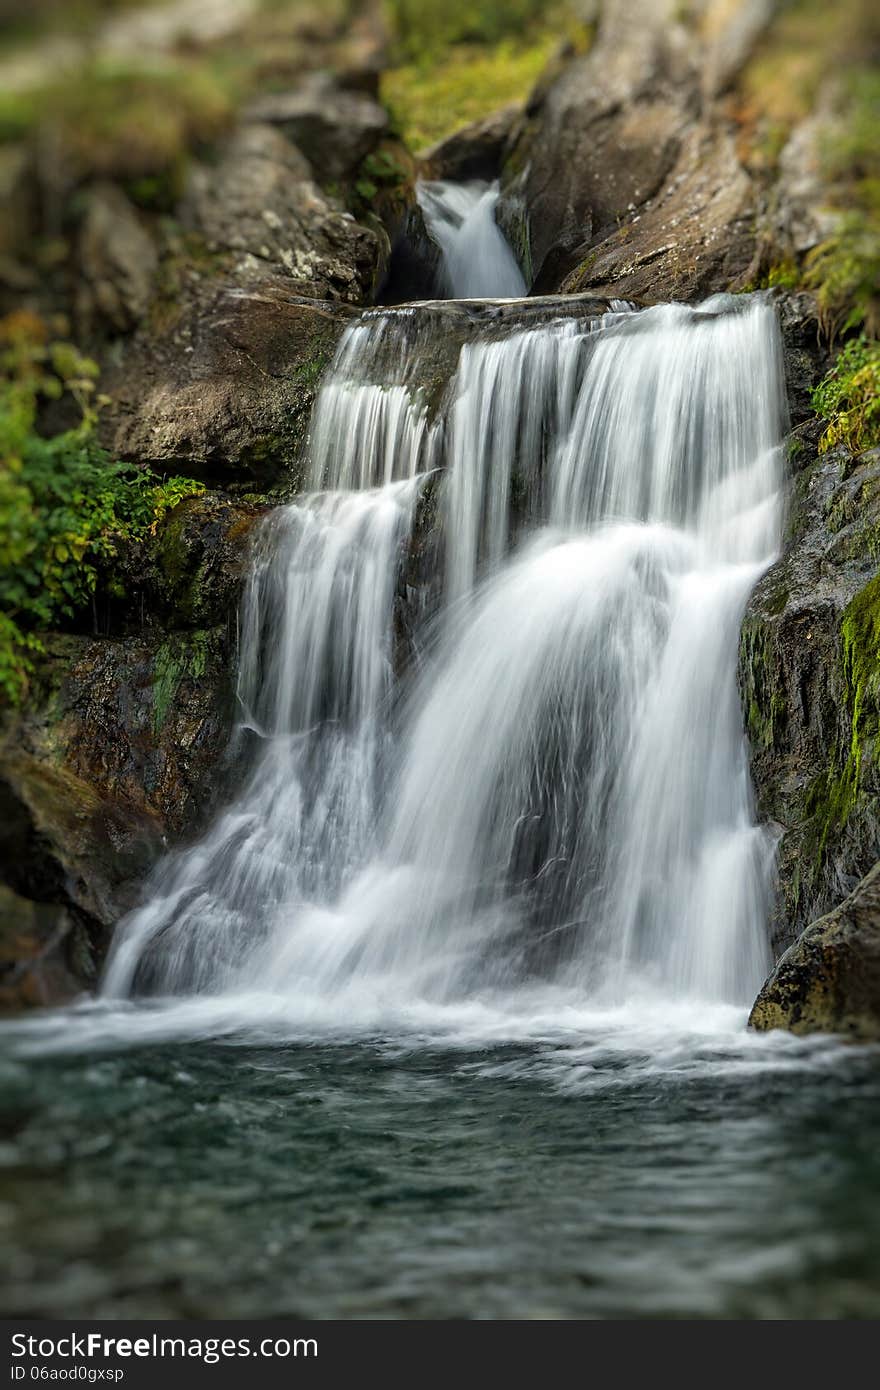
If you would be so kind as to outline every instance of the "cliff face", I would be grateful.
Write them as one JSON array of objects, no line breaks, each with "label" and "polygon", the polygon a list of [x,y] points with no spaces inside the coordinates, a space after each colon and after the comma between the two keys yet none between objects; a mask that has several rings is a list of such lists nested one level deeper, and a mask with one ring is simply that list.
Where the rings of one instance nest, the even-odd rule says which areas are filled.
[{"label": "cliff face", "polygon": [[[200,479],[210,491],[182,502],[102,575],[93,608],[46,641],[25,709],[6,718],[0,761],[0,792],[6,811],[1,865],[7,903],[0,959],[10,1004],[55,999],[93,981],[114,921],[133,902],[148,867],[165,847],[197,832],[234,771],[224,760],[234,708],[235,611],[252,528],[271,504],[297,491],[309,414],[318,379],[357,307],[430,283],[432,254],[412,194],[418,161],[393,132],[377,94],[384,42],[371,13],[353,36],[329,33],[281,91],[260,94],[214,135],[209,158],[198,154],[167,196],[174,216],[146,214],[127,179],[91,178],[81,185],[74,265],[49,285],[103,364],[101,438],[115,458]],[[880,855],[876,736],[880,721],[880,603],[876,591],[880,459],[851,436],[824,453],[810,395],[829,367],[835,308],[827,282],[803,269],[835,229],[820,150],[841,116],[834,73],[841,59],[810,7],[804,49],[812,63],[808,103],[779,116],[766,63],[784,65],[787,38],[773,4],[648,3],[637,8],[608,0],[582,29],[582,42],[560,52],[526,102],[435,146],[423,167],[433,175],[501,177],[500,218],[535,293],[569,293],[652,302],[774,287],[783,324],[793,430],[787,444],[792,492],[785,555],[759,585],[744,622],[739,671],[760,817],[779,827],[779,892],[772,930],[777,951],[849,893]],[[18,267],[38,209],[58,195],[58,171],[20,161],[13,168],[22,220],[3,262]],[[6,308],[25,301],[48,313],[45,291],[6,270],[2,281]],[[434,552],[428,506],[415,563]],[[337,79],[306,72],[329,60]],[[450,318],[451,343],[468,330]]]}]

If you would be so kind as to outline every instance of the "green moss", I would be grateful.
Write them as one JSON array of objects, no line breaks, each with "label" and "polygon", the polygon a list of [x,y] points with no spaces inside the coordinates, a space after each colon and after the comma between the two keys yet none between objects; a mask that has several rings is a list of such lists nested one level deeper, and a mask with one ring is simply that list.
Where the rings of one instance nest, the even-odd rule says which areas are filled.
[{"label": "green moss", "polygon": [[[771,668],[771,627],[764,621],[758,620],[744,624],[740,644],[740,679],[746,715],[747,730],[752,747],[757,750],[765,750],[773,747],[786,716],[786,701]],[[781,594],[773,593],[767,611],[777,612],[784,608],[788,595],[783,588]]]},{"label": "green moss", "polygon": [[333,352],[323,349],[316,349],[312,356],[296,368],[294,376],[299,383],[310,389],[316,388],[323,374],[332,358]]},{"label": "green moss", "polygon": [[[98,367],[68,342],[50,340],[46,326],[37,316],[21,310],[0,320],[0,609],[0,697],[13,704],[20,703],[33,670],[33,654],[41,649],[39,632],[75,618],[91,601],[100,577],[124,541],[143,542],[159,521],[183,497],[204,491],[201,482],[174,477],[163,480],[151,471],[114,461],[95,441],[96,407],[93,403]],[[83,412],[80,426],[47,438],[36,429],[40,400],[56,400],[68,392]]]},{"label": "green moss", "polygon": [[880,223],[875,213],[856,209],[841,214],[836,232],[809,253],[803,282],[816,296],[824,332],[830,339],[864,324],[872,334],[880,331],[880,302],[877,295],[880,282]]},{"label": "green moss", "polygon": [[861,335],[847,343],[818,387],[813,391],[812,402],[817,414],[829,423],[819,443],[820,454],[842,443],[854,454],[880,444],[880,344]]},{"label": "green moss", "polygon": [[183,681],[187,679],[198,680],[203,678],[206,672],[210,653],[211,635],[204,631],[195,631],[184,635],[177,635],[166,640],[158,649],[154,658],[152,690],[153,700],[153,731],[157,736],[163,727],[172,703]]},{"label": "green moss", "polygon": [[849,742],[835,750],[826,769],[811,781],[804,795],[805,843],[815,864],[821,864],[829,843],[846,825],[863,795],[865,765],[874,761],[874,752],[880,730],[880,578],[879,574],[861,590],[845,609],[840,625],[841,669],[850,725]]},{"label": "green moss", "polygon": [[496,45],[512,38],[521,39],[537,28],[554,22],[557,30],[566,23],[570,13],[569,6],[559,2],[549,5],[543,0],[444,0],[440,3],[428,3],[424,0],[385,0],[385,8],[399,52],[405,59],[420,60],[426,54],[441,54],[453,45]]},{"label": "green moss", "polygon": [[880,575],[877,575],[858,593],[845,610],[841,624],[844,673],[851,701],[851,739],[848,763],[852,766],[856,788],[860,781],[864,755],[870,752],[878,733],[878,718],[880,714]]},{"label": "green moss", "polygon": [[526,98],[558,45],[558,33],[549,32],[524,45],[507,39],[491,50],[465,45],[443,50],[438,57],[430,57],[389,71],[382,77],[382,99],[391,111],[404,139],[415,151],[430,146],[465,125],[478,120],[506,105]]},{"label": "green moss", "polygon": [[769,288],[796,289],[800,281],[800,271],[794,260],[788,259],[779,264],[772,266],[767,273],[764,287]]}]

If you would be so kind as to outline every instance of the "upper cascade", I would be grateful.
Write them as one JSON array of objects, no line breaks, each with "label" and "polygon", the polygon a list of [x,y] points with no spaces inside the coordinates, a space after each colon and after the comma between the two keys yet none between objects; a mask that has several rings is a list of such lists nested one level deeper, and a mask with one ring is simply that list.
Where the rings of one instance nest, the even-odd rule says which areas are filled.
[{"label": "upper cascade", "polygon": [[[256,742],[249,783],[200,844],[160,866],[145,904],[119,928],[107,975],[108,992],[279,992],[292,1002],[356,1008],[358,998],[457,1000],[483,990],[513,991],[536,979],[585,994],[618,998],[642,983],[670,994],[739,1000],[753,992],[767,963],[764,926],[773,844],[755,825],[735,675],[740,618],[750,591],[780,542],[783,395],[780,341],[773,307],[759,296],[637,311],[619,304],[601,316],[561,299],[539,321],[472,317],[450,381],[437,383],[449,339],[444,315],[422,307],[368,312],[348,329],[314,404],[308,477],[313,492],[276,512],[261,533],[241,614],[240,735]],[[438,559],[433,611],[413,613],[406,582],[408,555],[425,547],[428,526]],[[417,637],[401,655],[402,613]]]},{"label": "upper cascade", "polygon": [[441,291],[448,298],[518,298],[527,294],[527,285],[512,250],[495,218],[500,194],[500,184],[476,181],[462,184],[443,181],[421,181],[417,186],[416,192],[428,232],[441,250]]}]

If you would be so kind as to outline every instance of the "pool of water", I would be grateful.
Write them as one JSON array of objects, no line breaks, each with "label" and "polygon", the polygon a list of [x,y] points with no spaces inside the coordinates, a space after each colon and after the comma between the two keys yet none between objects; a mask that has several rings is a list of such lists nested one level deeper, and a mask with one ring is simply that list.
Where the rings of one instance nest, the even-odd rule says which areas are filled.
[{"label": "pool of water", "polygon": [[663,1011],[646,1004],[621,1011],[580,1011],[560,1000],[466,1009],[334,1023],[290,1018],[252,999],[246,1009],[225,1005],[84,1006],[0,1029],[2,1114],[2,1301],[7,1316],[126,1317],[560,1318],[629,1317],[839,1318],[880,1316],[880,1052],[819,1040],[750,1036],[739,1010]]}]

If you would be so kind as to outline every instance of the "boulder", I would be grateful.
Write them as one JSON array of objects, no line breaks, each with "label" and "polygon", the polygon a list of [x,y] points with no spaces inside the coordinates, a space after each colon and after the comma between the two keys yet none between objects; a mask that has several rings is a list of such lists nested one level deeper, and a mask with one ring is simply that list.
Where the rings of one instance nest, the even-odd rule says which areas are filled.
[{"label": "boulder", "polygon": [[122,191],[112,183],[100,183],[87,190],[85,212],[80,229],[78,250],[82,280],[79,288],[77,308],[84,331],[88,332],[96,320],[101,320],[113,331],[121,333],[129,330],[143,319],[151,302],[159,260],[157,250],[152,238],[142,224],[136,210]]},{"label": "boulder", "polygon": [[3,879],[10,890],[36,902],[60,903],[87,925],[94,958],[101,954],[102,932],[132,906],[148,869],[166,845],[203,824],[207,808],[213,804],[219,764],[227,744],[232,713],[231,640],[228,627],[120,640],[66,636],[47,640],[42,698],[34,698],[30,710],[8,728],[0,749],[0,801],[4,809]]},{"label": "boulder", "polygon": [[82,986],[66,963],[76,928],[71,913],[60,904],[35,902],[18,895],[0,883],[0,1013],[8,1011],[17,1012],[25,1008],[63,1002],[77,994]]},{"label": "boulder", "polygon": [[181,317],[164,330],[148,329],[131,340],[102,381],[113,400],[101,421],[103,443],[119,458],[177,469],[212,483],[248,490],[298,486],[300,454],[317,384],[352,313],[344,306],[298,298],[289,280],[268,276],[248,289],[229,282],[206,282],[189,302]]},{"label": "boulder", "polygon": [[244,112],[244,120],[275,127],[302,151],[323,184],[348,181],[354,178],[363,160],[389,132],[390,124],[388,114],[372,97],[361,91],[342,88],[326,73],[309,74],[294,90],[264,96],[251,103]]},{"label": "boulder", "polygon": [[766,6],[755,7],[747,25],[732,28],[727,24],[686,25],[678,6],[661,3],[645,8],[634,26],[630,7],[614,0],[602,7],[596,38],[589,52],[560,63],[537,87],[506,144],[498,219],[517,251],[526,277],[540,293],[586,291],[649,303],[675,299],[690,300],[746,284],[754,265],[759,194],[737,157],[735,135],[713,93],[731,78],[766,19]]},{"label": "boulder", "polygon": [[93,982],[116,920],[134,905],[148,870],[168,847],[202,829],[237,769],[228,749],[235,708],[234,685],[236,617],[253,529],[267,508],[237,503],[217,493],[185,499],[161,521],[148,541],[122,549],[112,564],[112,598],[99,586],[96,609],[106,637],[62,634],[46,637],[27,711],[8,719],[0,743],[0,906],[13,902],[0,941],[0,1007],[65,998],[80,984]]},{"label": "boulder", "polygon": [[758,995],[749,1018],[750,1026],[758,1030],[785,1029],[798,1034],[821,1032],[836,1033],[860,1041],[880,1040],[880,863],[876,864],[840,906],[808,927],[783,956]]},{"label": "boulder", "polygon": [[306,157],[279,130],[268,124],[250,124],[240,127],[231,138],[217,166],[199,166],[192,172],[181,212],[182,221],[202,235],[210,249],[235,253],[234,273],[240,282],[252,283],[271,275],[290,276],[299,295],[359,304],[372,301],[388,265],[389,243],[381,228],[363,226],[335,199],[319,190]]},{"label": "boulder", "polygon": [[512,103],[480,120],[467,125],[426,150],[421,157],[423,178],[461,182],[473,179],[494,179],[499,174],[505,149],[521,111],[520,103]]},{"label": "boulder", "polygon": [[851,892],[880,856],[880,703],[870,672],[878,667],[880,591],[876,559],[880,519],[880,451],[854,457],[844,450],[817,456],[815,423],[808,421],[792,434],[787,448],[794,479],[785,555],[759,582],[745,613],[740,644],[739,671],[759,817],[778,828],[778,889],[771,927],[771,941],[778,955],[808,924],[825,914]]}]

